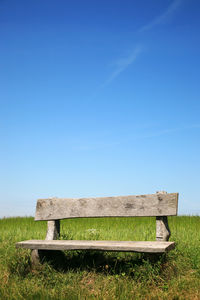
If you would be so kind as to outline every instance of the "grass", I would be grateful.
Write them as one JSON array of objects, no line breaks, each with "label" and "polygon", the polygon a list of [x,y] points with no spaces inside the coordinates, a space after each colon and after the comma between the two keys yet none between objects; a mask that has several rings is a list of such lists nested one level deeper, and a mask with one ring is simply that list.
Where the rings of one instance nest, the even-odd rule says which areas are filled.
[{"label": "grass", "polygon": [[[46,231],[46,222],[34,222],[33,218],[10,218],[0,219],[0,299],[102,299],[200,299],[200,217],[181,216],[169,218],[169,223],[172,233],[171,240],[176,241],[176,249],[154,262],[150,261],[142,254],[113,252],[81,251],[69,251],[55,261],[47,261],[37,269],[32,269],[30,262],[30,250],[22,249],[15,249],[15,242],[30,239],[44,239]],[[89,219],[70,219],[61,221],[61,239],[143,240],[155,240],[155,218],[91,218]]]}]

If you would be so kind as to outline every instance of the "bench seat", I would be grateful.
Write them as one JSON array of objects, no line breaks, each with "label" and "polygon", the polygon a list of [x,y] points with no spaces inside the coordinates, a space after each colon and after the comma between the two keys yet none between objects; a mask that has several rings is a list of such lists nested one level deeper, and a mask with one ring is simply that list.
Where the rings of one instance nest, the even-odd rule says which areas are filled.
[{"label": "bench seat", "polygon": [[91,250],[114,251],[135,252],[152,253],[163,253],[167,251],[171,250],[175,248],[175,242],[157,241],[115,241],[81,240],[29,240],[27,241],[18,242],[16,245],[17,248],[26,248],[34,250],[34,249],[45,250]]}]

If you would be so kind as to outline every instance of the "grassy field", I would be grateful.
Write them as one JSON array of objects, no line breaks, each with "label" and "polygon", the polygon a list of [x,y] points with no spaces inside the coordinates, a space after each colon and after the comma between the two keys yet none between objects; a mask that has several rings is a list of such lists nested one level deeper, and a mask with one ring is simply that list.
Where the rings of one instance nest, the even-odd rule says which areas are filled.
[{"label": "grassy field", "polygon": [[[15,242],[30,239],[45,239],[46,222],[34,222],[33,218],[10,218],[0,219],[0,299],[99,299],[200,299],[200,217],[181,216],[169,218],[169,223],[172,233],[171,240],[176,241],[176,249],[154,262],[150,261],[142,254],[129,253],[76,251],[66,252],[62,261],[46,262],[37,269],[32,269],[30,263],[30,251],[25,249],[15,249]],[[155,218],[110,218],[92,219],[77,219],[65,220],[61,222],[61,239],[143,240],[155,240]]]}]

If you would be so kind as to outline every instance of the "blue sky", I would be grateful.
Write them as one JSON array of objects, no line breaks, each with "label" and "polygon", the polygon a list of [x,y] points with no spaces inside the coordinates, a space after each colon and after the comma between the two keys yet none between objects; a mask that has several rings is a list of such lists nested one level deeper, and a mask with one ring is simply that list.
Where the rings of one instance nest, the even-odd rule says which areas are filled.
[{"label": "blue sky", "polygon": [[0,135],[1,139],[0,156],[1,166],[0,171],[1,193],[0,216],[34,215],[36,199],[45,197],[76,197],[145,194],[163,190],[180,193],[179,204],[179,214],[200,214],[200,202],[198,186],[200,179],[200,25],[200,2],[196,0],[189,0],[73,1],[38,0],[30,1],[0,0]]}]

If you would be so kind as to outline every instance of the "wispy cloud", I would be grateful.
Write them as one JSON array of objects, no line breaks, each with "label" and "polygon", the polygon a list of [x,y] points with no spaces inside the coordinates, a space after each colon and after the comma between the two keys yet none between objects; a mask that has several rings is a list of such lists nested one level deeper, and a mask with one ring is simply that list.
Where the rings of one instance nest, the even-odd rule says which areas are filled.
[{"label": "wispy cloud", "polygon": [[144,139],[149,138],[159,137],[165,135],[167,135],[173,133],[185,131],[185,130],[200,129],[200,124],[195,124],[193,125],[188,125],[181,127],[166,129],[164,129],[160,131],[156,131],[140,137],[140,138]]},{"label": "wispy cloud", "polygon": [[[113,64],[115,67],[109,78],[102,84],[101,88],[103,88],[108,85],[114,80],[124,71],[131,65],[133,64],[142,51],[142,47],[138,45],[137,45],[133,51],[128,55],[124,57],[119,59]],[[156,26],[163,23],[167,21],[170,16],[175,12],[184,0],[174,0],[162,14],[158,16],[153,20],[149,23],[145,25],[138,30],[139,34],[141,32],[149,31]]]},{"label": "wispy cloud", "polygon": [[139,29],[139,32],[142,32],[150,30],[157,25],[161,24],[167,21],[167,20],[177,9],[181,4],[182,2],[182,0],[174,0],[164,12],[149,23],[148,24],[144,26]]},{"label": "wispy cloud", "polygon": [[103,87],[107,86],[109,84],[118,76],[133,63],[141,52],[142,51],[142,47],[140,46],[136,46],[134,50],[127,56],[119,59],[113,64],[116,67],[110,76],[103,85]]},{"label": "wispy cloud", "polygon": [[[118,134],[112,137],[112,135],[110,134],[106,136],[105,135],[101,136],[101,134],[99,134],[98,139],[93,138],[87,139],[85,136],[83,140],[81,140],[80,137],[76,141],[70,142],[70,148],[74,143],[73,148],[74,150],[83,151],[95,151],[97,150],[110,148],[117,147],[121,145],[126,145],[138,142],[142,142],[144,140],[152,139],[156,139],[156,141],[159,141],[159,138],[163,136],[167,136],[167,135],[184,133],[186,131],[191,131],[196,129],[200,130],[200,124],[190,124],[192,125],[179,126],[181,127],[168,128],[160,130],[151,130],[152,125],[146,133],[141,133],[135,132],[135,135],[133,129],[131,129],[131,134],[126,135],[128,130],[130,133],[130,129],[126,129],[123,135],[124,136],[119,138]],[[141,129],[143,129],[143,125],[139,127],[141,127]]]}]

